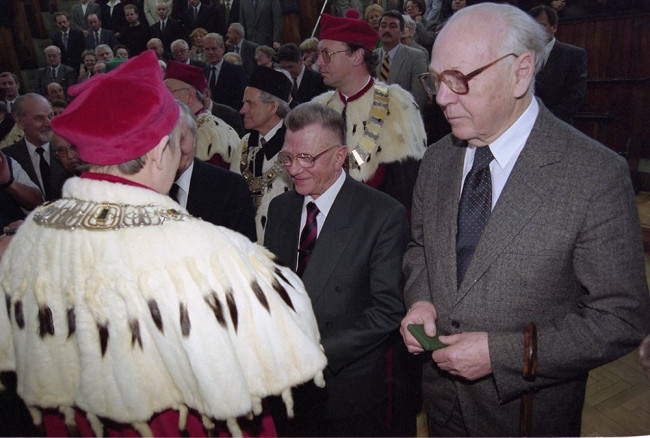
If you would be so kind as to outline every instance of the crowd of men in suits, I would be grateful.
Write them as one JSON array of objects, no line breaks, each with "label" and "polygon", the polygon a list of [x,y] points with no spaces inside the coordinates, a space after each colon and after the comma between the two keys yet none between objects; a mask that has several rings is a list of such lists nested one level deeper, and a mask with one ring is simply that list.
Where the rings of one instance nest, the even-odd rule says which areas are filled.
[{"label": "crowd of men in suits", "polygon": [[[287,436],[413,435],[422,397],[431,432],[440,435],[514,435],[519,421],[517,398],[529,391],[541,393],[533,419],[533,434],[579,435],[586,372],[635,348],[649,329],[647,315],[650,310],[637,215],[625,163],[603,146],[581,135],[567,123],[585,100],[586,52],[554,40],[558,16],[542,6],[527,14],[512,6],[489,4],[473,6],[455,13],[433,43],[430,70],[424,52],[400,43],[406,20],[399,11],[386,11],[380,16],[378,32],[361,19],[323,14],[315,67],[308,67],[297,44],[281,44],[281,12],[278,0],[226,0],[213,5],[196,0],[93,3],[82,0],[69,13],[54,14],[59,31],[45,50],[47,66],[39,70],[37,92],[18,96],[17,77],[0,74],[0,89],[24,138],[0,152],[0,192],[3,202],[3,226],[23,217],[34,207],[35,192],[45,201],[60,198],[64,182],[78,171],[63,164],[79,160],[65,138],[52,138],[50,100],[78,93],[78,69],[87,54],[104,67],[119,69],[110,43],[125,43],[131,57],[150,49],[164,65],[164,86],[181,105],[181,162],[169,195],[192,215],[243,234],[266,247],[301,276],[311,300],[329,365],[325,371],[326,388],[306,384],[297,389],[294,419],[272,400],[271,407],[279,434]],[[524,325],[536,321],[541,355],[537,382],[520,379]],[[421,109],[433,98],[450,124],[452,133],[428,147]],[[412,357],[426,351],[407,326],[420,323],[429,337],[437,334],[446,348],[428,354],[419,388],[421,362]],[[253,58],[258,45],[277,49],[274,67],[257,66]],[[188,35],[198,27],[206,31],[198,37],[203,60],[191,59],[194,42]],[[228,51],[241,56],[241,66],[224,60]],[[395,418],[388,429],[384,420],[388,410]]]}]

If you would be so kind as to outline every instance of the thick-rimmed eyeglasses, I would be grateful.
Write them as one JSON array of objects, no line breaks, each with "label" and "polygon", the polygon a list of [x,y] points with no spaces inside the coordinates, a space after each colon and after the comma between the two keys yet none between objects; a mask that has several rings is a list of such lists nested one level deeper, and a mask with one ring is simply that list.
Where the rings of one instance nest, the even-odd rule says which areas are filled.
[{"label": "thick-rimmed eyeglasses", "polygon": [[339,145],[335,145],[326,149],[315,156],[309,154],[301,153],[294,156],[290,153],[285,151],[281,151],[277,156],[278,162],[287,167],[290,167],[294,161],[297,161],[298,165],[303,168],[311,168],[315,166],[315,161],[326,153],[334,148],[341,146]]},{"label": "thick-rimmed eyeglasses", "polygon": [[469,81],[500,61],[510,56],[519,57],[514,53],[510,53],[499,58],[494,61],[475,70],[466,75],[457,70],[446,70],[440,73],[432,72],[423,73],[418,76],[421,84],[424,89],[433,100],[433,96],[437,94],[441,82],[445,83],[453,92],[459,95],[466,95],[469,91]]},{"label": "thick-rimmed eyeglasses", "polygon": [[350,49],[346,49],[338,51],[331,51],[324,49],[319,52],[319,53],[325,63],[329,63],[331,60],[331,56],[335,54],[346,52],[350,51]]}]

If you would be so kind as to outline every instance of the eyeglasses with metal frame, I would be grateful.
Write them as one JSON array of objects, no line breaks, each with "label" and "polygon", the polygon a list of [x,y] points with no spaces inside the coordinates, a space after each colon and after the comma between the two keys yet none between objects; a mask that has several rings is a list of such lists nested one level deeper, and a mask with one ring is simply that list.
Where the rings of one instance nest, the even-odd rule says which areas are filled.
[{"label": "eyeglasses with metal frame", "polygon": [[325,63],[329,63],[331,61],[331,57],[332,55],[344,52],[348,52],[352,49],[348,48],[347,49],[336,51],[331,51],[324,49],[319,51],[319,53]]},{"label": "eyeglasses with metal frame", "polygon": [[440,73],[432,72],[423,73],[418,76],[421,84],[424,89],[431,98],[436,95],[440,87],[441,82],[445,83],[453,92],[459,95],[466,95],[469,91],[469,81],[481,73],[502,60],[510,56],[519,57],[514,53],[509,53],[473,71],[466,75],[457,70],[446,70]]},{"label": "eyeglasses with metal frame", "polygon": [[290,167],[296,160],[301,168],[311,168],[315,166],[315,161],[326,153],[334,148],[341,146],[339,145],[334,145],[324,150],[318,154],[314,156],[309,154],[301,153],[295,155],[295,156],[288,152],[284,151],[279,152],[277,156],[278,162],[287,167]]}]

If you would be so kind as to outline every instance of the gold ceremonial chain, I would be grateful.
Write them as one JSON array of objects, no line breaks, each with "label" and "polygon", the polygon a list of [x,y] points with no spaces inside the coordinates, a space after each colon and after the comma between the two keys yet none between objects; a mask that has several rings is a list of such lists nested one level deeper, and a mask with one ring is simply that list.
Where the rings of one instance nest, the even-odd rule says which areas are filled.
[{"label": "gold ceremonial chain", "polygon": [[[286,171],[285,167],[280,163],[276,159],[272,167],[257,178],[248,168],[248,158],[250,150],[248,142],[249,138],[243,140],[240,166],[240,170],[242,175],[248,183],[249,189],[256,209],[261,205],[262,199],[272,182],[276,177]],[[255,157],[257,153],[263,153],[261,145],[253,151],[251,158],[255,167]]]},{"label": "gold ceremonial chain", "polygon": [[79,228],[91,230],[116,230],[124,228],[163,225],[166,220],[179,221],[187,220],[193,217],[174,209],[156,205],[137,205],[119,204],[104,202],[86,201],[74,198],[63,198],[44,206],[35,213],[34,220],[37,224],[50,228],[73,230]]},{"label": "gold ceremonial chain", "polygon": [[[373,85],[374,92],[373,101],[368,120],[366,121],[363,135],[354,149],[349,152],[350,164],[353,167],[359,167],[367,161],[372,151],[376,148],[379,135],[388,112],[389,92],[388,88],[385,84],[375,81]],[[336,93],[334,93],[328,102],[328,106],[331,107]]]}]

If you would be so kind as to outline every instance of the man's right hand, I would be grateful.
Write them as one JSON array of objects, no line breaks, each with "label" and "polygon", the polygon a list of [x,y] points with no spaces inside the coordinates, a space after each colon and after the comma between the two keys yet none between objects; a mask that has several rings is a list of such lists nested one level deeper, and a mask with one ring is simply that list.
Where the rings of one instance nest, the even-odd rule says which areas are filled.
[{"label": "man's right hand", "polygon": [[423,324],[426,334],[430,336],[435,336],[436,332],[436,327],[435,322],[437,318],[437,311],[432,303],[425,301],[418,301],[411,306],[401,323],[400,332],[403,338],[408,351],[414,354],[421,354],[424,350],[420,344],[406,327],[410,324]]}]

